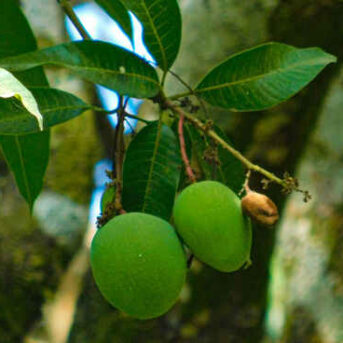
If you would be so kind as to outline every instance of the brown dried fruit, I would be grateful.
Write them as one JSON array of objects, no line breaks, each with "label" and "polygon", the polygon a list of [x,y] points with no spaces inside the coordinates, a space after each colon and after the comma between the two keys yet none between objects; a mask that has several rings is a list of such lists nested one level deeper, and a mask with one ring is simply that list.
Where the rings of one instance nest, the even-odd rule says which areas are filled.
[{"label": "brown dried fruit", "polygon": [[274,202],[269,198],[267,196],[253,191],[249,191],[247,195],[241,199],[241,203],[242,209],[245,214],[249,216],[253,220],[263,225],[270,226],[274,225],[277,221],[279,219],[278,210]]}]

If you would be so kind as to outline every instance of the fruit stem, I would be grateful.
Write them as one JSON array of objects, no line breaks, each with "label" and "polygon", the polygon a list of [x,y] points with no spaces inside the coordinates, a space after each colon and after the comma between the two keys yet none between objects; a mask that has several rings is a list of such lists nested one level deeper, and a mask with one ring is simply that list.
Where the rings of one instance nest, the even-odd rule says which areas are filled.
[{"label": "fruit stem", "polygon": [[178,124],[178,131],[180,146],[180,148],[182,159],[184,163],[186,171],[186,173],[191,182],[194,183],[196,182],[196,178],[194,173],[191,167],[189,159],[187,155],[186,148],[186,146],[184,136],[183,126],[184,122],[184,115],[180,115],[179,121]]},{"label": "fruit stem", "polygon": [[249,182],[251,174],[251,170],[249,168],[246,173],[246,175],[244,183],[242,188],[239,193],[239,196],[241,196],[244,192],[245,191],[247,195],[250,191],[251,193],[251,190],[249,186]]}]

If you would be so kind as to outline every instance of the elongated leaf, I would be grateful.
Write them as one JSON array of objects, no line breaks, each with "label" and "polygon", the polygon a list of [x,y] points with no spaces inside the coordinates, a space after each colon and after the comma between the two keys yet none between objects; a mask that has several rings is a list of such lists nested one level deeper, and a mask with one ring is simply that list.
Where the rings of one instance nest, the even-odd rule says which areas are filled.
[{"label": "elongated leaf", "polygon": [[[46,130],[35,134],[20,136],[0,136],[0,145],[9,166],[15,177],[18,188],[20,192],[26,200],[32,209],[35,200],[42,188],[44,175],[48,164],[49,154],[50,131]],[[37,49],[35,38],[26,19],[13,0],[1,0],[0,5],[0,58],[15,55]],[[14,74],[25,86],[49,86],[42,67],[38,67],[29,71]]]},{"label": "elongated leaf", "polygon": [[97,41],[79,41],[59,45],[44,49],[0,60],[0,66],[10,71],[23,71],[38,66],[48,64],[56,65],[70,69],[74,74],[92,82],[97,83],[115,90],[121,95],[126,95],[137,98],[142,98],[155,96],[159,90],[158,78],[155,70],[147,63],[136,55],[126,50],[108,43]]},{"label": "elongated leaf", "polygon": [[[79,115],[85,110],[90,108],[90,106],[84,103],[82,100],[71,94],[66,92],[50,88],[35,88],[31,90],[39,105],[40,110],[43,115],[45,128],[48,128],[66,121]],[[17,99],[0,99],[0,135],[26,134],[38,132],[39,128],[37,123],[33,116],[22,105]]]},{"label": "elongated leaf", "polygon": [[43,119],[41,113],[39,112],[38,105],[35,99],[30,91],[17,79],[11,73],[4,69],[0,68],[0,98],[9,98],[14,97],[20,100],[23,105],[27,110],[30,113],[36,118],[40,130],[43,130]]},{"label": "elongated leaf", "polygon": [[[192,126],[186,125],[186,129],[189,134],[195,156],[201,169],[203,175],[203,179],[216,180],[221,182],[229,187],[237,194],[238,194],[242,187],[245,179],[245,174],[243,165],[226,150],[220,146],[213,146],[208,138],[203,135]],[[232,143],[229,139],[218,126],[214,126],[213,129],[219,136],[232,146]]]},{"label": "elongated leaf", "polygon": [[149,213],[160,217],[167,220],[170,219],[175,196],[179,180],[181,166],[180,155],[176,138],[173,132],[169,127],[158,122],[154,122],[142,129],[133,140],[129,146],[126,155],[123,168],[123,189],[122,200],[125,211],[137,211]]},{"label": "elongated leaf", "polygon": [[38,134],[17,136],[0,136],[0,143],[8,164],[16,177],[16,181],[21,193],[30,206],[31,207],[42,188],[45,171],[48,163],[49,153],[49,131],[45,131],[37,135]]},{"label": "elongated leaf", "polygon": [[136,15],[143,25],[144,29],[144,42],[162,70],[167,71],[175,60],[179,50],[181,39],[181,16],[177,0],[122,0],[123,4]]},{"label": "elongated leaf", "polygon": [[238,111],[249,111],[260,110],[268,108],[278,104],[294,95],[304,87],[317,76],[320,71],[328,64],[336,61],[335,57],[318,48],[312,48],[300,49],[287,45],[279,43],[267,43],[232,56],[224,62],[209,72],[196,88],[196,93],[211,104]]},{"label": "elongated leaf", "polygon": [[118,23],[126,34],[130,37],[132,37],[132,33],[131,20],[128,12],[124,5],[122,4],[121,0],[95,0],[97,4],[103,8],[108,14],[114,20]]}]

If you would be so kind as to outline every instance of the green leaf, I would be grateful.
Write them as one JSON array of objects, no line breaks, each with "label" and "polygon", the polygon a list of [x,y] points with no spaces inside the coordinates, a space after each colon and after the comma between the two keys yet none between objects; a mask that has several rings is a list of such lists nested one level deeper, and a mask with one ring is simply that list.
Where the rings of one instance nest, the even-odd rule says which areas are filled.
[{"label": "green leaf", "polygon": [[44,175],[47,167],[49,156],[49,139],[50,135],[49,131],[44,131],[39,134],[16,136],[0,136],[0,142],[3,152],[8,164],[16,178],[17,185],[22,195],[28,203],[31,208],[32,208],[34,201],[42,189]]},{"label": "green leaf", "polygon": [[97,4],[103,8],[113,20],[115,20],[121,27],[126,34],[130,37],[132,37],[132,31],[131,20],[128,11],[120,0],[95,0]]},{"label": "green leaf", "polygon": [[[44,175],[48,164],[49,154],[50,131],[48,130],[35,134],[20,136],[0,136],[0,145],[11,170],[13,173],[19,190],[28,203],[31,211],[35,200],[42,188]],[[1,0],[0,5],[0,58],[15,55],[37,49],[36,40],[26,19],[18,7],[13,0]],[[42,68],[38,67],[29,71],[14,74],[25,86],[49,86],[46,77]]]},{"label": "green leaf", "polygon": [[[185,127],[190,137],[194,154],[203,175],[203,179],[219,181],[231,188],[237,195],[242,188],[245,178],[244,166],[231,154],[220,146],[211,145],[211,141],[204,135],[197,130],[193,126],[187,125]],[[232,142],[229,139],[218,126],[214,126],[213,129],[217,134],[229,144],[233,146]]]},{"label": "green leaf", "polygon": [[177,140],[172,130],[167,126],[159,122],[153,122],[142,129],[132,141],[128,148],[124,162],[123,169],[123,189],[122,198],[123,206],[126,211],[132,212],[136,211],[149,213],[160,217],[169,221],[171,214],[174,201],[179,181],[181,167],[181,163]]},{"label": "green leaf", "polygon": [[101,214],[102,212],[103,214],[106,209],[107,205],[114,202],[114,200],[116,192],[116,186],[114,185],[110,185],[109,187],[108,185],[102,195],[100,203]]},{"label": "green leaf", "polygon": [[262,110],[276,105],[286,100],[298,92],[317,76],[326,65],[336,61],[335,57],[318,48],[299,49],[291,46],[279,43],[267,43],[234,55],[208,73],[195,89],[196,93],[212,105],[219,106],[235,111],[249,111]]},{"label": "green leaf", "polygon": [[[47,128],[62,123],[79,115],[85,110],[90,108],[90,106],[84,103],[82,100],[71,94],[66,92],[50,88],[33,88],[31,91],[37,101],[44,120],[44,126]],[[39,132],[39,128],[37,122],[22,104],[16,99],[0,99],[0,135],[26,134]]]},{"label": "green leaf", "polygon": [[74,74],[92,82],[96,83],[115,90],[121,95],[126,95],[132,97],[139,98],[154,97],[159,91],[159,86],[157,74],[153,67],[136,55],[126,50],[109,43],[97,41],[79,41],[59,45],[44,49],[12,57],[6,58],[0,60],[0,66],[10,71],[22,71],[41,65],[50,64],[67,68],[71,70]]},{"label": "green leaf", "polygon": [[162,70],[167,71],[176,59],[179,50],[181,39],[181,15],[177,0],[122,0],[123,4],[131,11],[134,13],[141,22],[144,28],[144,42]]},{"label": "green leaf", "polygon": [[7,70],[0,68],[0,98],[9,98],[14,97],[20,100],[23,105],[27,110],[30,113],[35,117],[38,123],[39,128],[42,132],[43,128],[43,120],[42,115],[39,111],[37,102],[30,91],[17,79],[9,72]]}]

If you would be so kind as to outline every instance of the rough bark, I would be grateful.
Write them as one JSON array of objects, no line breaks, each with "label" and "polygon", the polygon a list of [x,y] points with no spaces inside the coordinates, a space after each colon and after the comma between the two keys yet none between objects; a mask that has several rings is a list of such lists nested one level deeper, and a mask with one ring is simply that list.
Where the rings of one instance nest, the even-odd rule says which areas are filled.
[{"label": "rough bark", "polygon": [[312,137],[299,167],[299,178],[307,181],[311,186],[311,191],[313,198],[309,206],[304,206],[297,197],[292,196],[285,209],[287,216],[283,222],[278,233],[276,250],[274,256],[273,271],[274,279],[271,286],[271,307],[267,323],[272,336],[286,342],[326,342],[337,343],[343,340],[343,324],[341,319],[343,315],[343,292],[342,263],[343,259],[342,240],[342,205],[343,201],[342,188],[342,139],[341,130],[343,123],[341,115],[341,110],[343,103],[341,95],[343,75],[341,70],[340,76],[336,78],[329,96],[325,102],[323,113]]}]

